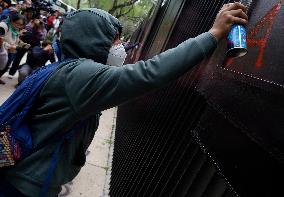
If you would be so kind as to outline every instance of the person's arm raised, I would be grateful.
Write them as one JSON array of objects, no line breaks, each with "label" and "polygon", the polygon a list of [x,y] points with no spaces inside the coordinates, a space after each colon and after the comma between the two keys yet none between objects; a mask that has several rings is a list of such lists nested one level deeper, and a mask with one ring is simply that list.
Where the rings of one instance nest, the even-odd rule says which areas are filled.
[{"label": "person's arm raised", "polygon": [[[211,30],[196,37],[187,40],[176,47],[168,50],[146,61],[140,61],[134,64],[128,64],[121,67],[116,67],[99,64],[90,60],[84,60],[67,75],[66,80],[67,94],[76,111],[81,115],[88,114],[93,111],[101,111],[114,106],[118,105],[136,97],[146,93],[156,88],[160,87],[181,76],[205,58],[211,55],[217,45],[217,41],[225,37],[230,30],[231,25],[241,19],[246,23],[247,16],[242,13],[246,10],[241,4],[236,3],[227,5],[220,11]],[[243,11],[238,11],[240,9]]]}]

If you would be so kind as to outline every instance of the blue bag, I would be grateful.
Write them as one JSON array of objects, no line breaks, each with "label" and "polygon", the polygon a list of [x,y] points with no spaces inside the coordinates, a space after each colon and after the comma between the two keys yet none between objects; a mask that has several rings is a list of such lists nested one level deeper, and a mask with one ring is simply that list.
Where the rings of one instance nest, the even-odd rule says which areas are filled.
[{"label": "blue bag", "polygon": [[29,76],[15,91],[3,104],[0,108],[0,167],[10,166],[15,165],[16,161],[23,159],[26,156],[34,149],[30,130],[28,125],[25,119],[26,115],[29,111],[40,92],[48,78],[58,65],[60,63],[58,62],[42,67]]},{"label": "blue bag", "polygon": [[61,62],[55,62],[55,63],[44,66],[40,68],[26,78],[10,97],[0,106],[0,168],[12,166],[16,164],[16,162],[26,157],[47,145],[54,142],[57,142],[57,146],[54,152],[42,190],[40,196],[45,196],[48,190],[53,172],[56,166],[59,151],[63,142],[71,138],[83,123],[78,124],[68,131],[49,140],[45,143],[38,146],[39,147],[34,147],[31,133],[28,123],[25,119],[27,114],[33,105],[46,82],[52,73]]}]

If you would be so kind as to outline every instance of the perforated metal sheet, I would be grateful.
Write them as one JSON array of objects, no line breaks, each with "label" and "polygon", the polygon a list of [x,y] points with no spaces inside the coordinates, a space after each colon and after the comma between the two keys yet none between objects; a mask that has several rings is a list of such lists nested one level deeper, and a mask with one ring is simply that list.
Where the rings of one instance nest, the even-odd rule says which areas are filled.
[{"label": "perforated metal sheet", "polygon": [[[250,22],[247,28],[248,33],[249,53],[243,58],[231,61],[225,59],[225,42],[221,43],[211,58],[203,62],[181,78],[164,88],[145,96],[119,108],[111,183],[111,196],[217,196],[256,196],[261,197],[284,196],[282,189],[284,184],[281,180],[284,174],[283,162],[284,126],[283,82],[284,62],[283,57],[284,45],[283,39],[284,33],[283,23],[284,13],[284,2],[279,0],[261,0],[251,2]],[[186,0],[177,2],[173,0],[168,2],[161,9],[152,31],[143,51],[141,58],[151,57],[161,50],[172,48],[186,39],[197,35],[208,30],[211,26],[215,16],[221,6],[228,1],[218,0]],[[176,14],[165,8],[174,7]],[[169,28],[168,35],[163,29]]]}]

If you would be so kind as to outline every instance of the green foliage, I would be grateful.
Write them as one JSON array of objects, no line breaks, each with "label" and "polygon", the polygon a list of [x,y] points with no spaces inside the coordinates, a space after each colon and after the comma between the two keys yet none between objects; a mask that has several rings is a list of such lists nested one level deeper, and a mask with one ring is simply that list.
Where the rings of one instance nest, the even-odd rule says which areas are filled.
[{"label": "green foliage", "polygon": [[[116,9],[115,8],[114,2],[116,1],[118,3],[115,5],[120,5],[130,1],[132,0],[81,0],[80,8],[85,8],[94,7],[108,11],[115,11],[111,13],[120,19],[124,26],[124,39],[126,40],[130,38],[132,34],[143,20],[147,17],[149,10],[155,5],[156,1],[157,0],[139,0],[135,3],[132,5]],[[78,0],[62,0],[66,3],[74,7],[77,7],[77,4]]]}]

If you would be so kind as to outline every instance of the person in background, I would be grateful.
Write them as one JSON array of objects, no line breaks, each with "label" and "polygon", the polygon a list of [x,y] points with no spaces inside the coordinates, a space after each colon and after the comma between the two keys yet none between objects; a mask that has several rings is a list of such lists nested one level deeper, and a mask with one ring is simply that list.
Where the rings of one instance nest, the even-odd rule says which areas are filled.
[{"label": "person in background", "polygon": [[23,6],[21,10],[22,14],[25,18],[25,20],[27,24],[34,18],[35,18],[34,16],[34,14],[35,16],[34,11],[32,7],[29,7]]},{"label": "person in background", "polygon": [[29,75],[34,71],[42,66],[44,66],[49,60],[51,63],[55,62],[55,60],[54,51],[52,47],[52,43],[48,41],[44,41],[42,44],[42,47],[39,46],[35,46],[28,52],[27,59],[26,63],[21,66],[20,65],[18,81],[18,85]]},{"label": "person in background", "polygon": [[24,0],[24,5],[27,7],[32,7],[33,2],[30,0]]},{"label": "person in background", "polygon": [[47,17],[47,28],[48,32],[52,27],[53,29],[53,24],[55,19],[56,19],[58,14],[57,13],[56,11],[51,11],[51,15]]},{"label": "person in background", "polygon": [[[5,69],[6,65],[8,61],[8,56],[7,51],[2,44],[0,47],[0,72]],[[2,39],[1,36],[0,39]]]},{"label": "person in background", "polygon": [[[37,19],[32,19],[21,32],[22,32],[22,35],[20,35],[20,39],[25,43],[29,44],[31,47],[40,46],[40,42],[44,40],[47,34],[44,23],[39,19],[35,18]],[[16,52],[15,58],[9,71],[9,75],[13,76],[16,72],[22,59],[25,54],[29,49],[25,47],[18,47],[17,50],[17,54]]]},{"label": "person in background", "polygon": [[56,10],[55,10],[53,14],[47,18],[47,22],[48,32],[47,36],[49,40],[53,41],[55,39],[59,39],[60,37],[60,27],[63,21],[63,19],[60,12]]},{"label": "person in background", "polygon": [[[0,71],[0,77],[8,70],[10,65],[14,59],[17,49],[18,46],[23,47],[29,47],[29,45],[20,41],[19,37],[20,35],[20,31],[24,26],[24,17],[17,12],[15,11],[14,11],[9,14],[9,17],[0,23],[0,28],[4,33],[3,37],[0,40],[0,45],[4,47],[8,54],[8,61],[4,69]],[[0,84],[5,84],[5,82],[1,80],[0,79]]]},{"label": "person in background", "polygon": [[7,18],[9,14],[10,10],[9,9],[11,5],[11,0],[0,0],[0,4],[2,8],[2,11],[0,17],[0,21],[1,21]]}]

